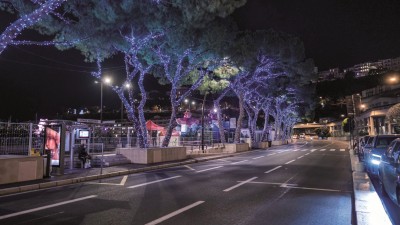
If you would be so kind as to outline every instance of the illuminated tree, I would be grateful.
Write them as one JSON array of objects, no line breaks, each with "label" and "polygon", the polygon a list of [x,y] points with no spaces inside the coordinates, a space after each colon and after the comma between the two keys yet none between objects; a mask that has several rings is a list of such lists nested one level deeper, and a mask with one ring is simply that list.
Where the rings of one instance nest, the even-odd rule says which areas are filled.
[{"label": "illuminated tree", "polygon": [[[5,50],[8,45],[13,44],[18,44],[18,42],[13,42],[21,33],[24,30],[31,27],[40,21],[45,17],[54,12],[54,10],[61,6],[62,3],[67,0],[48,0],[43,2],[41,1],[32,1],[27,3],[23,3],[20,1],[0,1],[0,9],[9,11],[14,12],[18,11],[21,17],[19,18],[8,26],[0,35],[0,54]],[[37,6],[34,10],[30,12],[26,12],[23,8],[25,9],[27,7],[23,4],[27,4],[31,7]],[[55,12],[54,14],[58,16]]]},{"label": "illuminated tree", "polygon": [[[170,94],[171,114],[165,137],[162,144],[163,147],[167,147],[171,137],[173,129],[176,125],[176,115],[179,105],[196,89],[200,86],[205,76],[211,72],[215,63],[211,60],[205,60],[202,53],[197,50],[189,48],[181,53],[169,54],[165,54],[161,46],[155,50],[161,65],[162,70],[164,73],[164,79],[171,85]],[[178,89],[183,86],[188,84],[188,80],[190,80],[191,86],[185,91],[179,94],[178,93]]]}]

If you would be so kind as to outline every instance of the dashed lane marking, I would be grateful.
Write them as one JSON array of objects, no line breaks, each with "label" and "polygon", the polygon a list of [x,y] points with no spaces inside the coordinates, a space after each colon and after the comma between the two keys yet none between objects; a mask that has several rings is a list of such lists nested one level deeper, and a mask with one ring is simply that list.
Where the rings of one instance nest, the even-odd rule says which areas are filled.
[{"label": "dashed lane marking", "polygon": [[222,191],[227,192],[228,192],[247,183],[252,181],[258,178],[256,177],[252,177],[254,178],[251,178],[245,181],[243,181],[238,184],[224,190]]},{"label": "dashed lane marking", "polygon": [[266,156],[258,156],[260,157],[251,158],[253,159],[257,159],[265,157]]},{"label": "dashed lane marking", "polygon": [[158,224],[162,222],[179,214],[184,212],[201,204],[205,202],[206,201],[198,201],[192,204],[175,211],[160,218],[150,222],[144,225],[154,225]]},{"label": "dashed lane marking", "polygon": [[217,166],[219,167],[214,167],[202,170],[197,171],[195,172],[199,173],[211,170],[218,169],[224,166]]},{"label": "dashed lane marking", "polygon": [[49,205],[36,208],[22,211],[14,213],[1,216],[0,215],[0,220],[6,219],[8,218],[17,216],[34,212],[42,210],[59,206],[63,205],[80,201],[88,199],[97,197],[97,195],[92,195],[88,196],[71,200],[61,202]]},{"label": "dashed lane marking", "polygon": [[292,160],[287,162],[284,164],[289,164],[295,161],[296,160]]},{"label": "dashed lane marking", "polygon": [[265,172],[266,174],[269,173],[270,173],[282,167],[283,166],[278,166]]},{"label": "dashed lane marking", "polygon": [[150,184],[158,183],[160,182],[169,180],[174,179],[181,177],[182,176],[173,176],[175,177],[171,177],[167,178],[154,181],[140,184],[128,187],[129,188],[135,188],[143,186]]},{"label": "dashed lane marking", "polygon": [[231,163],[232,165],[237,164],[248,161],[249,160],[244,160],[240,161]]}]

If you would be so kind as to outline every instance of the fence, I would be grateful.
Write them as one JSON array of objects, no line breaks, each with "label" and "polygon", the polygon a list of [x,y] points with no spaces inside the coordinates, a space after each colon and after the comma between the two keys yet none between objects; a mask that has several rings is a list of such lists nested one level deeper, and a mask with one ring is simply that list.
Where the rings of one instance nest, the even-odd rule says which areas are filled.
[{"label": "fence", "polygon": [[32,150],[40,151],[43,146],[43,133],[34,133],[34,130],[38,130],[38,125],[30,123],[0,123],[0,155],[30,155]]}]

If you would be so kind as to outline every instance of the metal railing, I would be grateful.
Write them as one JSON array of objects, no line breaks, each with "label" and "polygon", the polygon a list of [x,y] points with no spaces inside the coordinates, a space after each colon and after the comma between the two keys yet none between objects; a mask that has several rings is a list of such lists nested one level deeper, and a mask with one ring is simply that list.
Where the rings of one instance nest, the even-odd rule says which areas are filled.
[{"label": "metal railing", "polygon": [[39,133],[34,133],[34,131],[38,126],[31,123],[0,123],[0,155],[30,155],[32,150],[41,151],[43,144],[43,134]]}]

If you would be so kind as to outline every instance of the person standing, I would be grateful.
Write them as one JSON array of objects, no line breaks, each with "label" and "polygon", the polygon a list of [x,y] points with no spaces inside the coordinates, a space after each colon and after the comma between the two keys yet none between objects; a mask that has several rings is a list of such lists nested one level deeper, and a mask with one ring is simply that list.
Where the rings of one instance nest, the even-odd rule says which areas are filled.
[{"label": "person standing", "polygon": [[84,144],[81,144],[79,148],[79,153],[78,157],[82,162],[82,168],[87,168],[85,167],[87,159],[90,159],[90,157],[86,150],[86,148]]}]

